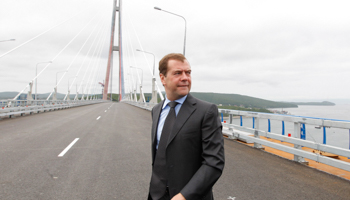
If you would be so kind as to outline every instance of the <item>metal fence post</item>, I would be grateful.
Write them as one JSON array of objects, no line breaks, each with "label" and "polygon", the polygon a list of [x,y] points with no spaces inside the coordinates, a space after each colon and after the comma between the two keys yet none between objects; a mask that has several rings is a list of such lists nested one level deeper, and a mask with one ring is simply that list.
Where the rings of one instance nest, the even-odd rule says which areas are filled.
[{"label": "metal fence post", "polygon": [[[295,138],[299,138],[300,140],[301,134],[301,126],[300,128],[301,123],[297,122],[294,122],[294,133],[293,137]],[[302,163],[307,163],[304,158],[300,156],[294,155],[294,161],[296,161]],[[294,148],[298,149],[302,149],[301,145],[294,144]]]},{"label": "metal fence post", "polygon": [[[233,122],[233,114],[229,114],[229,124],[232,124]],[[232,130],[232,128],[229,128],[229,130]]]},{"label": "metal fence post", "polygon": [[[232,125],[233,123],[233,114],[229,114],[229,124]],[[230,140],[231,139],[237,140],[237,136],[236,138],[233,133],[233,128],[230,127],[229,130],[232,131],[232,136],[230,136]]]},{"label": "metal fence post", "polygon": [[[258,133],[259,129],[259,120],[258,118],[255,120],[256,117],[253,117],[253,126],[255,130],[254,131],[254,137],[256,138],[260,138]],[[254,148],[263,149],[265,148],[260,144],[255,142],[254,142]],[[256,126],[254,126],[255,122],[256,120]]]}]

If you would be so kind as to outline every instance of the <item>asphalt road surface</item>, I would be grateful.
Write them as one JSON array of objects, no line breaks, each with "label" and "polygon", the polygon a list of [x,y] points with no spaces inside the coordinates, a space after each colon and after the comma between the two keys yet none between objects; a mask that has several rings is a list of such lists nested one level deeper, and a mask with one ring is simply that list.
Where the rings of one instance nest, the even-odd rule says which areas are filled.
[{"label": "asphalt road surface", "polygon": [[[151,172],[150,138],[151,120],[150,112],[122,103],[103,103],[97,104],[9,119],[0,120],[0,200],[41,199],[67,199],[71,200],[80,199],[107,199],[134,200],[147,199],[148,188]],[[289,199],[337,199],[350,199],[350,182],[334,176],[235,142],[225,139],[225,147],[226,163],[224,172],[214,188],[214,195],[216,200],[227,199],[241,200],[246,199],[274,199],[278,200]]]}]

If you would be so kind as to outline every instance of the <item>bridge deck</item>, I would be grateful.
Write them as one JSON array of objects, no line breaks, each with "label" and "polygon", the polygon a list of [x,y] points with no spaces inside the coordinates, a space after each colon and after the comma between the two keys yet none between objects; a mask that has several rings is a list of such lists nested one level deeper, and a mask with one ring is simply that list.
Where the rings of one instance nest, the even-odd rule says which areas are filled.
[{"label": "bridge deck", "polygon": [[[98,104],[39,114],[0,121],[0,199],[146,199],[151,171],[150,140],[150,127],[151,121],[150,112],[122,103],[102,103]],[[225,140],[226,165],[223,175],[215,186],[214,193],[216,199],[226,199],[236,196],[236,200],[251,199],[349,199],[350,193],[350,186],[349,181],[267,153],[233,141]],[[76,138],[80,139],[61,157],[57,156]]]}]

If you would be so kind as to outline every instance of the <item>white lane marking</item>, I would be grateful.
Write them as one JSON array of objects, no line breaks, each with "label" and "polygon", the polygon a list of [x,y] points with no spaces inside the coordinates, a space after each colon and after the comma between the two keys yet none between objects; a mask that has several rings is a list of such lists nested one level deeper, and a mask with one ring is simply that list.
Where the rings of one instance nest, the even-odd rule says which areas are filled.
[{"label": "white lane marking", "polygon": [[66,152],[80,139],[78,138],[77,138],[67,146],[58,156],[59,157],[63,157]]},{"label": "white lane marking", "polygon": [[100,115],[96,120],[98,120],[102,117]]}]

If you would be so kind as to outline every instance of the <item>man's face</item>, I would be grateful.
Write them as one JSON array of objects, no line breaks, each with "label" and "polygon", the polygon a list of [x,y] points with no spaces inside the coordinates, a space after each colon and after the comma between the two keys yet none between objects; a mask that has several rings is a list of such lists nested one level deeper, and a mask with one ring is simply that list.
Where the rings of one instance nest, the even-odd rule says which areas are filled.
[{"label": "man's face", "polygon": [[176,60],[169,60],[168,63],[168,68],[166,76],[162,74],[160,74],[160,78],[163,85],[165,89],[167,97],[170,101],[173,101],[182,97],[186,96],[189,92],[191,88],[191,68],[189,64],[186,59],[184,62],[183,62]]}]

